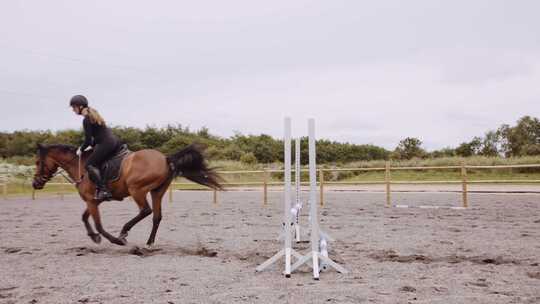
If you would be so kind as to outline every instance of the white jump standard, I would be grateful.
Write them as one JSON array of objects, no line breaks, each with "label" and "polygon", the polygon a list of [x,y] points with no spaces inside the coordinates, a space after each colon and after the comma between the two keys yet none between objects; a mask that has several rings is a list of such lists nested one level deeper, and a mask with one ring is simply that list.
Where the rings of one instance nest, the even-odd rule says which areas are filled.
[{"label": "white jump standard", "polygon": [[285,269],[284,273],[286,277],[290,277],[291,271],[291,261],[292,263],[291,255],[295,255],[298,259],[302,256],[292,248],[291,231],[291,163],[291,122],[290,118],[285,118],[284,141],[284,192],[284,248],[282,249],[273,256],[256,268],[256,271],[261,271],[268,267],[279,260],[283,255],[285,258]]},{"label": "white jump standard", "polygon": [[[321,239],[319,235],[318,208],[317,195],[316,166],[315,128],[313,119],[309,119],[308,123],[309,145],[309,169],[310,191],[310,220],[311,252],[309,252],[301,258],[290,268],[292,272],[302,265],[312,260],[311,266],[313,269],[313,278],[318,281],[320,272],[319,263],[319,259],[325,265],[333,268],[340,273],[349,273],[346,269],[329,258],[326,250],[327,241],[323,238],[323,244],[321,244]],[[321,254],[320,247],[323,247],[325,250],[324,254]]]},{"label": "white jump standard", "polygon": [[[285,153],[284,158],[285,167],[284,208],[283,234],[284,242],[284,248],[256,268],[256,271],[261,271],[277,261],[283,256],[285,256],[285,269],[284,273],[286,277],[290,277],[291,272],[305,264],[313,269],[313,278],[318,281],[321,270],[325,270],[331,267],[341,273],[348,273],[348,271],[328,257],[328,241],[333,240],[320,230],[318,220],[317,199],[316,160],[314,120],[312,119],[308,120],[309,140],[309,179],[310,183],[309,200],[310,211],[309,220],[309,229],[311,248],[309,252],[302,256],[292,248],[292,222],[293,218],[295,222],[294,228],[297,241],[299,241],[300,234],[298,222],[298,216],[301,209],[302,205],[299,199],[300,191],[300,157],[299,140],[296,144],[296,205],[291,209],[291,142],[290,137],[291,127],[290,117],[285,119],[284,149]],[[297,261],[291,266],[292,256],[296,257]]]}]

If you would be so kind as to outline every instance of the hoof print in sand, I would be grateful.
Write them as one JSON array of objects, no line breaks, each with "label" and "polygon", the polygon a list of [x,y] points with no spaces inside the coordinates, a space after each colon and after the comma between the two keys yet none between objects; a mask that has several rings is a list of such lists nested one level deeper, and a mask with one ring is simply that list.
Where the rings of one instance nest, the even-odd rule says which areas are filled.
[{"label": "hoof print in sand", "polygon": [[405,292],[416,292],[416,288],[409,286],[405,286],[401,288],[400,287],[400,291]]},{"label": "hoof print in sand", "polygon": [[530,272],[526,274],[528,275],[527,276],[534,279],[539,279],[540,281],[540,272]]},{"label": "hoof print in sand", "polygon": [[18,248],[15,247],[11,248],[6,248],[4,251],[5,253],[10,254],[17,253],[21,251],[22,249],[23,248]]}]

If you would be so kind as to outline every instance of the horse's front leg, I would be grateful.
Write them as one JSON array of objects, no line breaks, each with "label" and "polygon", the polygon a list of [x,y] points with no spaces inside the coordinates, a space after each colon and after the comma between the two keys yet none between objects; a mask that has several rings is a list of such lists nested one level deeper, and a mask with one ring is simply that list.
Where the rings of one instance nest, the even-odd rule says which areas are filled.
[{"label": "horse's front leg", "polygon": [[87,209],[89,213],[92,217],[94,221],[97,231],[106,238],[112,243],[119,245],[125,245],[126,243],[120,239],[113,236],[104,230],[101,221],[98,207],[98,203],[97,203],[93,201],[89,201],[91,202],[87,202]]},{"label": "horse's front leg", "polygon": [[82,220],[85,226],[88,235],[94,242],[99,244],[101,241],[101,236],[93,230],[92,226],[90,224],[88,219],[89,219],[90,214],[87,208],[83,213],[82,216]]}]

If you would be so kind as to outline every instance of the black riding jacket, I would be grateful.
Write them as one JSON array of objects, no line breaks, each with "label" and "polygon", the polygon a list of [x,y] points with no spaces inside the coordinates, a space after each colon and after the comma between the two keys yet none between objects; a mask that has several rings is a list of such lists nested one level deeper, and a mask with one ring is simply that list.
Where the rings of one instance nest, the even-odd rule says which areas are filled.
[{"label": "black riding jacket", "polygon": [[104,145],[110,148],[117,147],[120,145],[120,141],[108,127],[100,125],[94,123],[86,116],[83,121],[83,125],[85,137],[85,140],[81,147],[82,152],[89,146]]}]

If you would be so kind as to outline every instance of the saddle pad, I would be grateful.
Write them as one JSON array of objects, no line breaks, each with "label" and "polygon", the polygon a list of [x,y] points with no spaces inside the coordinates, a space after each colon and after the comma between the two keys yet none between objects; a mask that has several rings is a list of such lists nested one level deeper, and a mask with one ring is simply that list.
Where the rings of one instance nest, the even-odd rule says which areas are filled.
[{"label": "saddle pad", "polygon": [[131,153],[131,152],[126,145],[122,145],[120,149],[108,160],[101,166],[101,171],[103,178],[106,183],[117,181],[119,179],[122,162],[125,157]]}]

